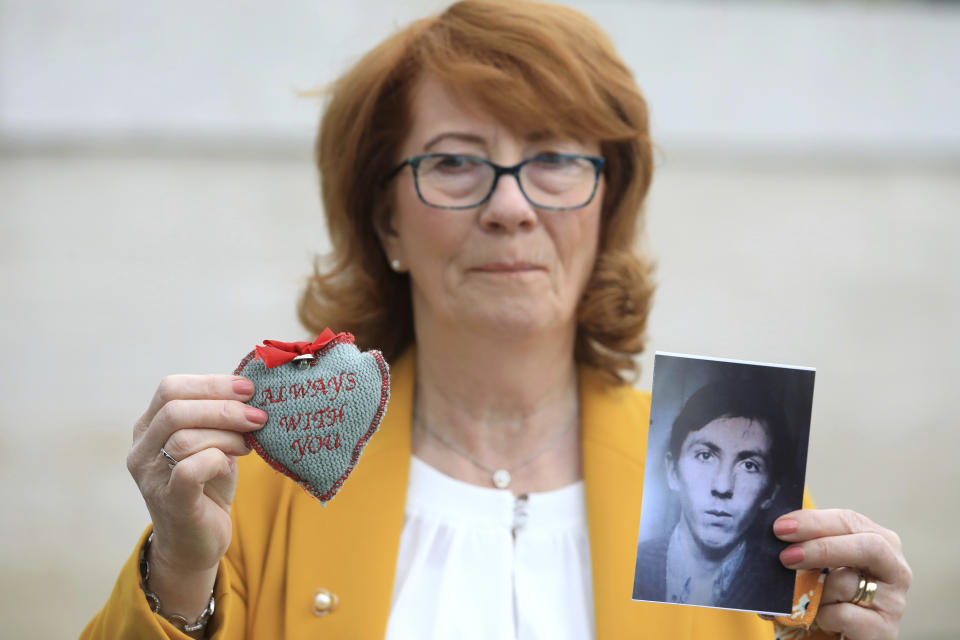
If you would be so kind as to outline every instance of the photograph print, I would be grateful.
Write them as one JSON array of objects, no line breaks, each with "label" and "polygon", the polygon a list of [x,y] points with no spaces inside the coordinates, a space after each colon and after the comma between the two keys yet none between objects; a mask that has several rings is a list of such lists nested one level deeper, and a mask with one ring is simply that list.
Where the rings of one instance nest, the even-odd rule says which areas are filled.
[{"label": "photograph print", "polygon": [[655,358],[647,457],[632,600],[750,611],[778,615],[791,613],[795,574],[781,565],[778,554],[787,546],[772,533],[772,522],[783,514],[801,508],[815,373],[811,368],[706,358],[657,352]]}]

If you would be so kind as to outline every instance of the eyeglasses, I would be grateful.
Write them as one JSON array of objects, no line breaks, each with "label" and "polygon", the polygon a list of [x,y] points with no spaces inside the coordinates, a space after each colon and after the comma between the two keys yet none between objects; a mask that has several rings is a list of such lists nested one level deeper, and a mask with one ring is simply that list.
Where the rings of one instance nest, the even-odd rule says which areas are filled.
[{"label": "eyeglasses", "polygon": [[600,174],[605,162],[604,158],[577,154],[544,153],[509,167],[498,165],[484,158],[462,154],[433,153],[407,158],[386,177],[387,182],[408,165],[412,168],[416,191],[422,202],[432,207],[444,209],[467,209],[480,206],[490,199],[501,176],[510,174],[517,180],[520,190],[531,205],[538,208],[552,210],[570,210],[582,208],[591,202],[596,192]]}]

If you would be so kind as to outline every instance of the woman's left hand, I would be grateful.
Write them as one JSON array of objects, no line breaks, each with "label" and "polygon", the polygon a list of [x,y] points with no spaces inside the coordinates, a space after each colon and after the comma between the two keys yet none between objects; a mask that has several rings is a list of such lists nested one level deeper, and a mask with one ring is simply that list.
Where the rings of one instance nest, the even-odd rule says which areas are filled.
[{"label": "woman's left hand", "polygon": [[[782,540],[794,543],[780,554],[781,561],[788,569],[811,569],[832,568],[826,579],[820,606],[815,619],[820,629],[843,634],[847,640],[858,640],[895,638],[905,606],[905,598],[912,579],[912,573],[903,555],[901,541],[896,533],[878,525],[859,513],[850,510],[833,509],[829,510],[798,510],[780,517],[774,524],[774,533]],[[857,594],[861,575],[877,584],[875,596],[869,606],[852,602]]]}]

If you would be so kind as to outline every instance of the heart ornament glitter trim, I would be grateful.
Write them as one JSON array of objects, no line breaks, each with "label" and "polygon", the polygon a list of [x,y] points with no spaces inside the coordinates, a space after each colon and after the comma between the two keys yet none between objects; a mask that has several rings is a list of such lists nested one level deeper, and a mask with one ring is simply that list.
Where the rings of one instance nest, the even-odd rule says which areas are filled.
[{"label": "heart ornament glitter trim", "polygon": [[389,368],[380,351],[361,352],[355,345],[353,336],[348,333],[335,334],[327,328],[313,343],[301,342],[289,343],[267,340],[248,354],[240,363],[234,373],[248,378],[256,385],[256,392],[247,404],[265,410],[269,418],[262,428],[244,435],[246,442],[272,467],[295,481],[324,504],[335,496],[355,467],[364,448],[379,427],[389,400]]}]

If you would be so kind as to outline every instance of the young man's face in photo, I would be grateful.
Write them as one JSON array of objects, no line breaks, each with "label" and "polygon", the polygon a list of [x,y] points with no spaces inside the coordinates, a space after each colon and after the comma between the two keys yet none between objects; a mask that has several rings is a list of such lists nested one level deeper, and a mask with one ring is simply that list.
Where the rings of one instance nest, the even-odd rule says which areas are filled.
[{"label": "young man's face in photo", "polygon": [[760,509],[770,507],[775,489],[769,486],[772,478],[771,461],[772,440],[764,424],[745,418],[721,417],[686,435],[676,460],[667,454],[669,487],[680,495],[682,518],[694,538],[705,550],[725,553],[742,538]]}]

